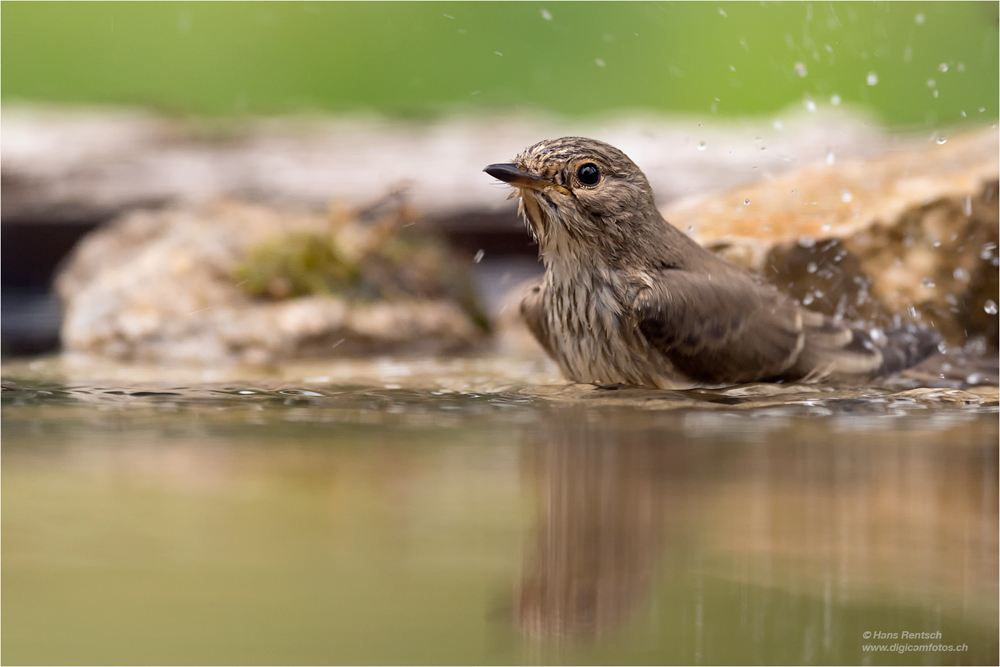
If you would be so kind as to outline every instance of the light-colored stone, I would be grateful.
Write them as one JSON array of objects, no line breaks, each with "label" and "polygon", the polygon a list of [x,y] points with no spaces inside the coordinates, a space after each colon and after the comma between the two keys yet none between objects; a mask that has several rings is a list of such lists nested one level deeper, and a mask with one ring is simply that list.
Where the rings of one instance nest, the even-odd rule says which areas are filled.
[{"label": "light-colored stone", "polygon": [[993,128],[889,152],[881,157],[816,163],[766,181],[679,201],[663,209],[666,219],[730,260],[765,276],[815,310],[885,325],[896,319],[916,318],[935,323],[952,345],[963,345],[971,337],[982,336],[995,349],[997,338],[997,295],[998,179],[1000,175],[1000,138]]},{"label": "light-colored stone", "polygon": [[343,211],[327,214],[279,212],[269,208],[232,202],[220,202],[200,208],[134,212],[89,235],[76,249],[56,281],[65,309],[62,337],[66,351],[91,353],[123,360],[200,363],[239,362],[259,364],[300,357],[326,357],[379,352],[434,353],[464,351],[479,342],[485,334],[460,304],[446,299],[434,300],[401,298],[390,301],[359,302],[332,295],[311,295],[279,300],[252,298],[234,278],[234,269],[251,248],[291,233],[332,234],[344,241],[340,246],[348,256],[363,254],[366,245],[377,241],[371,228],[345,218]]},{"label": "light-colored stone", "polygon": [[876,154],[891,142],[875,123],[856,111],[830,107],[813,113],[790,109],[769,117],[737,120],[716,116],[690,117],[641,115],[572,119],[541,115],[458,114],[419,124],[374,117],[287,117],[267,119],[181,121],[133,109],[60,109],[4,105],[0,132],[4,219],[92,219],[139,206],[155,204],[200,204],[221,196],[247,197],[281,206],[325,207],[332,198],[360,206],[392,189],[406,188],[410,203],[425,216],[438,218],[494,211],[513,211],[513,204],[504,200],[502,187],[481,171],[485,165],[511,159],[524,148],[543,139],[572,135],[595,137],[620,147],[644,168],[661,202],[701,192],[718,190],[785,172],[825,156],[831,150],[844,157]]}]

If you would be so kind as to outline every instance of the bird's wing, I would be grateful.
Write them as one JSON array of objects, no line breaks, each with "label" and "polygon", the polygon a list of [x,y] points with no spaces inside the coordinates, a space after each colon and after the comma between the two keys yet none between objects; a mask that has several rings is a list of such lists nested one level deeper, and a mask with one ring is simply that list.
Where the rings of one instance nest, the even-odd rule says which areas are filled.
[{"label": "bird's wing", "polygon": [[882,355],[865,336],[836,321],[803,309],[794,301],[743,276],[717,275],[714,282],[709,274],[668,269],[658,274],[652,285],[637,296],[634,307],[638,328],[649,344],[667,357],[678,371],[697,381],[713,384],[796,378],[833,373],[862,374],[872,373],[882,365]]}]

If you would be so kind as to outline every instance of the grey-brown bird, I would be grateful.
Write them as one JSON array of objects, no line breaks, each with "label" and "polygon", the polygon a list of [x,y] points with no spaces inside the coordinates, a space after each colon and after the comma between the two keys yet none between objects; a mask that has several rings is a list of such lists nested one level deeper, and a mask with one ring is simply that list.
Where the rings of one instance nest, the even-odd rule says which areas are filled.
[{"label": "grey-brown bird", "polygon": [[521,214],[538,243],[546,274],[521,302],[521,312],[531,331],[569,380],[582,383],[640,385],[663,388],[762,381],[811,380],[834,376],[867,377],[895,373],[919,362],[936,349],[939,338],[934,330],[912,327],[877,333],[813,312],[709,252],[662,218],[645,175],[623,152],[606,143],[578,136],[535,143],[509,163],[489,165],[484,172],[515,187]]}]

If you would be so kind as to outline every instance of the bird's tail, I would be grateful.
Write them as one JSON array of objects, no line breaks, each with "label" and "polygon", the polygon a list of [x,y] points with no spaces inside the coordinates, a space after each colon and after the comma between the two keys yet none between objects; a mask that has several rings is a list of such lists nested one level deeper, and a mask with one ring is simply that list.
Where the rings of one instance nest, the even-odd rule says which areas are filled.
[{"label": "bird's tail", "polygon": [[886,332],[876,329],[868,330],[855,326],[846,326],[814,313],[805,313],[808,318],[804,323],[804,342],[795,366],[788,372],[788,377],[815,380],[831,376],[875,377],[897,373],[917,364],[935,351],[941,339],[937,332],[931,329],[913,326],[901,327]]},{"label": "bird's tail", "polygon": [[885,332],[885,341],[879,347],[882,357],[882,364],[875,375],[889,375],[902,371],[919,363],[936,351],[942,339],[936,330],[911,325],[906,327],[902,327]]}]

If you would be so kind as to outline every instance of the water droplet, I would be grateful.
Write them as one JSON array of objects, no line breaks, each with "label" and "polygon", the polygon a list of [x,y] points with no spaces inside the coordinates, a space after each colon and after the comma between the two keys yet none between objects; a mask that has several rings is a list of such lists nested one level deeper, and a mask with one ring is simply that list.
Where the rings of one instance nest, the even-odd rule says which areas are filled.
[{"label": "water droplet", "polygon": [[750,200],[749,199],[745,199],[743,203],[745,204],[743,205],[748,205],[750,204]]},{"label": "water droplet", "polygon": [[972,207],[971,196],[968,195],[963,198],[962,203],[962,211],[965,216],[970,216],[972,211]]},{"label": "water droplet", "polygon": [[812,292],[805,294],[802,300],[803,305],[807,306],[813,303],[814,297]]},{"label": "water droplet", "polygon": [[927,82],[927,86],[931,88],[934,88],[937,82],[933,79],[928,79]]},{"label": "water droplet", "polygon": [[997,246],[992,243],[986,243],[981,249],[980,255],[979,255],[982,260],[989,260],[992,256],[993,251]]},{"label": "water droplet", "polygon": [[937,144],[942,145],[940,144],[945,144],[947,141],[946,137],[940,136],[935,139]]},{"label": "water droplet", "polygon": [[835,106],[840,105],[841,101],[842,101],[840,95],[838,94],[833,94],[830,99],[830,103]]},{"label": "water droplet", "polygon": [[871,338],[874,342],[879,343],[883,343],[888,339],[882,330],[878,328],[872,328],[869,332]]},{"label": "water droplet", "polygon": [[879,81],[877,73],[873,71],[868,73],[866,80],[867,85],[872,86],[876,85]]},{"label": "water droplet", "polygon": [[941,63],[938,68],[940,72],[947,72],[949,68],[948,67],[947,63]]},{"label": "water droplet", "polygon": [[963,352],[968,355],[975,356],[980,356],[986,353],[986,341],[985,337],[980,336],[976,336],[970,338],[963,347]]},{"label": "water droplet", "polygon": [[835,155],[832,151],[828,151],[826,158],[826,161],[827,165],[833,165],[835,162]]},{"label": "water droplet", "polygon": [[807,236],[803,236],[798,240],[798,245],[805,248],[809,248],[814,247],[816,242],[814,238]]},{"label": "water droplet", "polygon": [[731,65],[729,67],[730,71],[735,72],[735,66]]},{"label": "water droplet", "polygon": [[700,141],[697,148],[700,152],[706,150],[706,144],[704,141]]},{"label": "water droplet", "polygon": [[794,70],[796,74],[800,77],[805,77],[807,74],[807,68],[805,64],[801,62],[794,63]]},{"label": "water droplet", "polygon": [[480,263],[485,253],[483,249],[479,249],[475,255],[473,260],[476,264]]},{"label": "water droplet", "polygon": [[766,152],[767,150],[767,148],[762,146],[760,149],[762,152]]},{"label": "water droplet", "polygon": [[968,283],[971,278],[970,274],[965,269],[961,268],[956,268],[953,273],[953,277],[957,280],[964,283]]},{"label": "water droplet", "polygon": [[814,101],[810,97],[806,97],[803,101],[804,105],[809,112],[816,112],[816,105]]},{"label": "water droplet", "polygon": [[727,15],[725,11],[720,7],[719,9],[718,7],[718,12],[721,16],[726,17],[727,17]]},{"label": "water droplet", "polygon": [[996,303],[991,299],[987,299],[984,304],[984,310],[987,314],[994,315],[998,314],[998,307]]},{"label": "water droplet", "polygon": [[965,70],[965,66],[964,62],[959,62],[957,66],[957,71],[960,72],[964,72]]},{"label": "water droplet", "polygon": [[915,17],[915,22],[918,24],[923,24],[925,20],[925,17],[923,13],[917,13]]},{"label": "water droplet", "polygon": [[963,109],[960,113],[963,118],[967,117],[966,113]]},{"label": "water droplet", "polygon": [[604,67],[605,63],[601,58],[597,58],[596,60],[595,58],[595,62],[598,67]]},{"label": "water droplet", "polygon": [[939,96],[939,91],[936,89],[932,91],[932,95],[934,98],[938,98]]},{"label": "water droplet", "polygon": [[851,193],[847,190],[843,190],[840,197],[842,202],[846,203],[852,201],[853,197]]},{"label": "water droplet", "polygon": [[924,287],[931,288],[936,286],[936,284],[933,279],[929,278],[924,278],[920,284]]},{"label": "water droplet", "polygon": [[983,113],[985,111],[985,107],[979,107],[978,111],[979,113]]},{"label": "water droplet", "polygon": [[550,20],[552,19],[552,15],[549,11],[545,9],[541,9],[541,15],[544,20]]},{"label": "water droplet", "polygon": [[982,373],[975,372],[967,376],[965,380],[967,384],[974,385],[981,383],[985,377]]},{"label": "water droplet", "polygon": [[811,274],[815,273],[817,269],[818,268],[816,263],[814,262],[809,262],[807,266],[807,272]]},{"label": "water droplet", "polygon": [[779,131],[783,129],[783,123],[779,120],[775,120],[773,124],[773,126],[776,130],[780,130]]},{"label": "water droplet", "polygon": [[503,56],[503,54],[501,52],[497,51],[495,51],[495,54],[499,56]]}]

